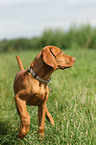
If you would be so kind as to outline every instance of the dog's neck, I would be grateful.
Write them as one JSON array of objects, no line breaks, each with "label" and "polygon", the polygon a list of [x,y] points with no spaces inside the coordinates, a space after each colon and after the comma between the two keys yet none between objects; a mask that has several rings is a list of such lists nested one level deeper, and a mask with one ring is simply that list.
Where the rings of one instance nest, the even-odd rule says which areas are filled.
[{"label": "dog's neck", "polygon": [[38,54],[37,56],[31,64],[31,67],[36,74],[38,74],[38,76],[45,80],[49,80],[49,79],[51,75],[54,70],[53,68],[44,63],[42,56],[42,54]]}]

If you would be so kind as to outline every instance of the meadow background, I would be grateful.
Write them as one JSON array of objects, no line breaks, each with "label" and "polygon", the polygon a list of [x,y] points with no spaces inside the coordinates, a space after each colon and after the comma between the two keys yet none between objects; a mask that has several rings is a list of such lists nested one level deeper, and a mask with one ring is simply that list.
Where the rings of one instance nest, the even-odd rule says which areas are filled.
[{"label": "meadow background", "polygon": [[[41,144],[52,145],[83,145],[83,144],[90,145],[96,145],[96,27],[93,28],[89,25],[85,26],[83,25],[79,27],[71,27],[69,31],[65,32],[60,29],[52,30],[45,30],[41,36],[30,39],[24,38],[9,40],[4,40],[0,41],[0,145],[33,145],[31,144],[37,145]],[[14,101],[13,84],[14,79],[15,75],[19,70],[16,59],[16,55],[19,55],[23,63],[25,69],[29,68],[31,62],[43,47],[47,45],[53,45],[58,47],[62,49],[65,54],[75,57],[76,61],[73,67],[69,69],[55,71],[52,75],[52,84],[51,84],[53,91],[49,94],[49,98],[47,102],[47,106],[49,111],[52,115],[56,124],[53,127],[46,119],[45,126],[45,136],[41,141],[38,137],[37,130],[38,132],[38,107],[28,106],[27,108],[29,113],[31,117],[31,121],[30,128],[29,132],[25,138],[21,140],[16,138],[16,133],[17,135],[20,125],[20,119],[18,115],[16,110]]]}]

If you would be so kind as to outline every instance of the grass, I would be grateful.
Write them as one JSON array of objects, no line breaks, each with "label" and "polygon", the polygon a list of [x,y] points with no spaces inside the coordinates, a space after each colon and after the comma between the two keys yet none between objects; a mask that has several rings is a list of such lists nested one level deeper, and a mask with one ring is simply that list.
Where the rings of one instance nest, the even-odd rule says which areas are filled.
[{"label": "grass", "polygon": [[62,145],[84,145],[82,144],[91,145],[95,145],[96,143],[96,86],[96,50],[80,49],[75,50],[71,49],[69,50],[65,50],[64,53],[75,57],[76,58],[76,62],[72,68],[64,70],[65,71],[60,70],[56,71],[52,74],[52,85],[53,92],[49,96],[47,103],[48,109],[52,115],[56,124],[53,127],[46,119],[45,126],[45,136],[43,140],[39,140],[37,132],[38,128],[38,116],[37,112],[38,108],[36,107],[27,107],[29,113],[31,117],[31,121],[30,128],[29,132],[25,138],[21,140],[15,137],[18,132],[20,125],[20,120],[15,107],[14,98],[13,100],[14,95],[12,85],[13,85],[14,77],[16,73],[19,69],[15,58],[16,54],[20,56],[24,65],[26,69],[29,67],[30,63],[38,53],[40,51],[27,51],[23,52],[1,53],[0,56],[0,145],[33,145],[31,144],[38,145],[40,144],[45,145]]}]

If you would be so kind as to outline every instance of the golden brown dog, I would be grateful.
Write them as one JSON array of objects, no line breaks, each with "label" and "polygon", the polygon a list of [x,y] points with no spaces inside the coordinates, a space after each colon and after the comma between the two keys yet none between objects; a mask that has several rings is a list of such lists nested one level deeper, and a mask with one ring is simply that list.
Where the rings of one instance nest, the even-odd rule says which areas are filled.
[{"label": "golden brown dog", "polygon": [[73,66],[74,62],[75,62],[75,58],[72,57],[64,54],[60,49],[54,46],[48,46],[44,47],[34,60],[35,61],[32,61],[29,69],[25,70],[24,69],[21,61],[19,57],[17,55],[17,58],[20,70],[17,74],[15,78],[14,85],[15,99],[16,107],[21,119],[21,127],[17,136],[22,139],[23,138],[25,137],[29,130],[30,121],[30,117],[25,106],[28,105],[38,106],[38,113],[39,129],[38,133],[42,135],[44,135],[45,121],[45,116],[54,126],[54,121],[50,113],[48,112],[46,104],[48,98],[49,92],[48,83],[50,80],[50,76],[55,70],[60,69],[64,69]]}]

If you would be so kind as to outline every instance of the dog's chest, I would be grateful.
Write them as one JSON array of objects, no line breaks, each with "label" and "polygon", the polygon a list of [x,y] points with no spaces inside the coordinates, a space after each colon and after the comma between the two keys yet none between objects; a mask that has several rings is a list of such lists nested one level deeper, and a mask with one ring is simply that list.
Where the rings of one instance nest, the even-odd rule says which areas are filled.
[{"label": "dog's chest", "polygon": [[44,84],[38,83],[39,84],[35,83],[34,82],[34,86],[33,84],[30,89],[31,89],[31,93],[30,98],[27,102],[27,105],[33,105],[36,106],[34,105],[39,105],[46,100],[46,96],[48,95],[49,89],[48,91],[48,86]]}]

